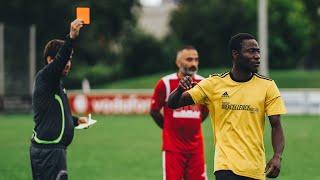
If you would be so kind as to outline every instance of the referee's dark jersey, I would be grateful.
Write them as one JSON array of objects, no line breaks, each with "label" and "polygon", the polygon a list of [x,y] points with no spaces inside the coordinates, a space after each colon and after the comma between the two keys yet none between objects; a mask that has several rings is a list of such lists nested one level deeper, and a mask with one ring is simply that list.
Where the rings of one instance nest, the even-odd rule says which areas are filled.
[{"label": "referee's dark jersey", "polygon": [[32,105],[35,125],[31,142],[35,145],[46,146],[50,147],[56,146],[67,147],[72,141],[74,133],[74,128],[77,124],[77,117],[72,117],[66,93],[61,80],[63,71],[69,59],[72,52],[73,41],[67,35],[64,45],[60,49],[52,62],[47,65],[37,73],[33,92]]}]

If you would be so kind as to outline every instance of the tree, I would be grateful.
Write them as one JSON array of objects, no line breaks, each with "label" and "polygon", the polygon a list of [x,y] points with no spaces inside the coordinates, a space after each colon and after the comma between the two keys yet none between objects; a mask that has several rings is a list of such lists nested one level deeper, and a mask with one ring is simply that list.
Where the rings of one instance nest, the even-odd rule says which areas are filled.
[{"label": "tree", "polygon": [[[170,25],[173,33],[183,44],[192,44],[200,50],[201,66],[226,66],[230,64],[230,53],[228,49],[228,42],[231,36],[239,32],[248,32],[257,36],[257,2],[249,0],[232,0],[228,1],[220,0],[208,0],[198,1],[186,0],[181,3],[180,7],[173,13]],[[296,67],[300,59],[304,57],[310,45],[309,41],[310,37],[311,24],[306,15],[305,7],[301,0],[284,0],[280,1],[274,0],[270,0],[268,4],[269,6],[269,53],[270,66],[273,68],[292,68]]]},{"label": "tree", "polygon": [[162,46],[161,42],[154,37],[150,35],[146,34],[142,31],[138,29],[132,29],[123,41],[121,42],[122,46],[122,72],[121,72],[124,76],[129,77],[144,75],[163,71],[168,69],[169,64],[169,60],[164,58]]},{"label": "tree", "polygon": [[115,59],[107,58],[113,54],[109,41],[110,42],[115,42],[126,30],[126,26],[134,26],[136,22],[136,17],[131,10],[134,6],[139,8],[138,0],[105,1],[101,0],[89,1],[76,1],[52,0],[43,1],[41,0],[35,0],[31,2],[27,0],[13,0],[11,1],[5,1],[1,2],[0,11],[0,22],[13,25],[29,26],[31,24],[35,24],[37,27],[37,55],[38,59],[41,59],[44,45],[51,39],[62,38],[68,33],[70,22],[77,17],[75,17],[75,8],[78,6],[87,6],[91,8],[91,21],[92,23],[83,29],[83,34],[79,40],[81,41],[80,45],[76,49],[75,59],[81,60],[90,64],[94,64],[99,61],[103,61],[106,63],[113,63]]},{"label": "tree", "polygon": [[211,0],[195,1],[189,0],[191,1],[184,1],[180,4],[180,8],[173,12],[170,24],[173,34],[184,44],[190,44],[196,47],[199,51],[201,62],[201,66],[206,67],[211,66],[215,67],[220,66],[227,66],[231,64],[228,48],[228,41],[232,35],[238,32],[256,32],[256,18],[254,9],[256,5],[244,0],[229,0],[231,1],[217,0],[213,1]]},{"label": "tree", "polygon": [[270,0],[269,5],[269,33],[270,38],[269,42],[270,56],[270,68],[295,68],[298,64],[301,59],[306,55],[309,48],[310,48],[311,32],[311,24],[306,15],[306,11],[302,1],[298,0],[293,1],[291,0],[284,0],[280,1],[274,0]]},{"label": "tree", "polygon": [[310,20],[312,28],[311,29],[311,36],[310,41],[311,47],[308,51],[308,53],[305,59],[304,58],[304,62],[303,66],[308,69],[310,69],[319,68],[320,64],[320,35],[318,32],[320,28],[320,1],[316,0],[306,0],[302,2],[305,5],[306,9],[307,10],[305,10],[309,20]]}]

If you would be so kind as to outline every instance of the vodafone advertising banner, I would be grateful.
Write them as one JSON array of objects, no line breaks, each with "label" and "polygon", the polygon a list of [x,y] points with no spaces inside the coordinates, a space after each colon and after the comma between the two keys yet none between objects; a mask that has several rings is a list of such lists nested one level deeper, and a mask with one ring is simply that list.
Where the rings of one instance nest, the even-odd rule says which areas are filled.
[{"label": "vodafone advertising banner", "polygon": [[[153,89],[143,89],[141,90],[95,90],[88,93],[84,93],[81,91],[72,91],[68,92],[69,100],[70,105],[73,113],[80,114],[86,114],[90,113],[99,114],[148,114],[150,106]],[[282,96],[286,105],[286,108],[289,114],[320,114],[320,89],[280,89]]]},{"label": "vodafone advertising banner", "polygon": [[72,113],[81,114],[86,114],[90,113],[99,114],[148,114],[150,107],[152,92],[152,90],[115,90],[109,91],[103,90],[99,91],[98,89],[93,92],[87,93],[83,93],[80,91],[72,91],[68,92],[68,96],[71,109]]}]

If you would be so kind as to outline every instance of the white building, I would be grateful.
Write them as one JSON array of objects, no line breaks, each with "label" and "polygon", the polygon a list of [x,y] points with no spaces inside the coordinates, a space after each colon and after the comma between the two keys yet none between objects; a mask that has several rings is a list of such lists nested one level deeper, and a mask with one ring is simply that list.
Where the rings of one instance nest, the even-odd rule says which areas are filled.
[{"label": "white building", "polygon": [[172,0],[139,0],[142,5],[141,11],[139,15],[138,25],[144,30],[149,33],[160,39],[164,37],[169,31],[169,18],[170,12],[176,8],[177,8],[177,4]]}]

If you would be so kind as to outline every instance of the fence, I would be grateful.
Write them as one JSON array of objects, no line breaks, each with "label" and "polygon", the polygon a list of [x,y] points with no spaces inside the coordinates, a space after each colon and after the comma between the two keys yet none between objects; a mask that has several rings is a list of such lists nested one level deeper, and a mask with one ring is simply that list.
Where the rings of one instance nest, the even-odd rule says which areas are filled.
[{"label": "fence", "polygon": [[0,22],[0,110],[15,111],[19,110],[28,111],[31,107],[31,99],[32,87],[34,79],[36,66],[36,44],[36,28],[34,25],[28,26],[19,26],[5,25]]},{"label": "fence", "polygon": [[289,114],[320,114],[320,89],[281,89],[281,94],[285,101],[286,107],[288,111]]}]

